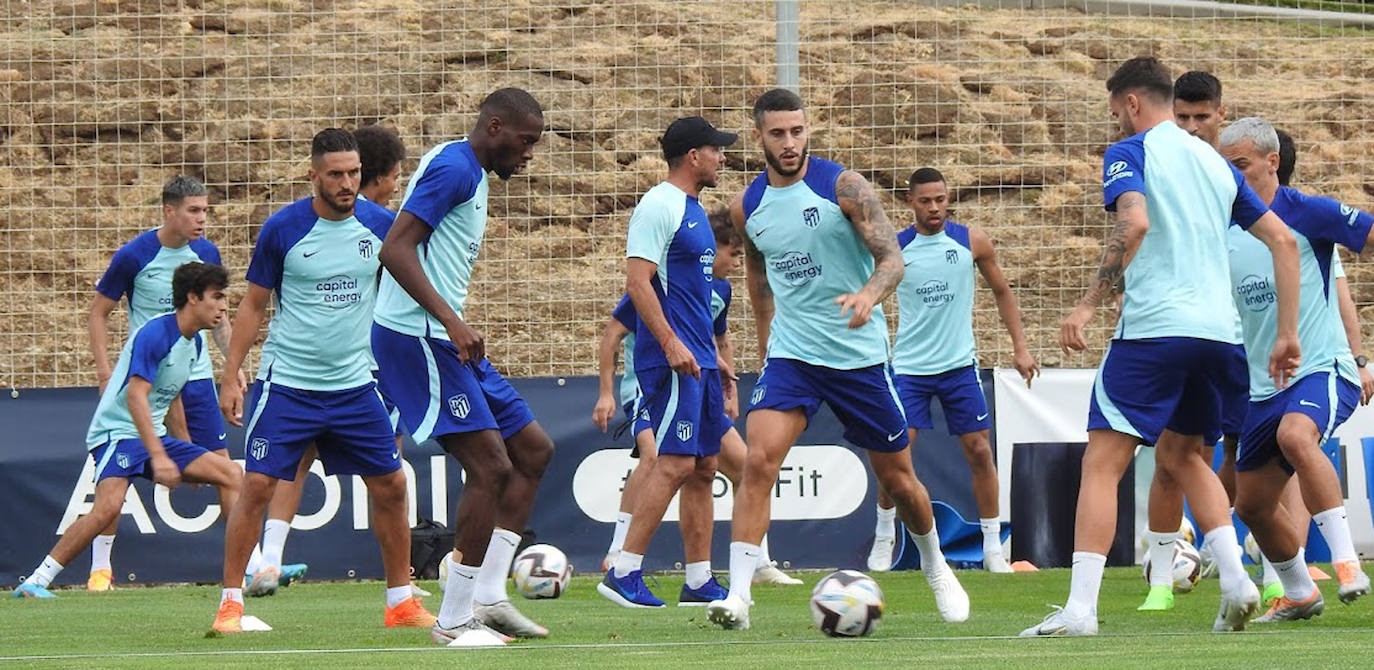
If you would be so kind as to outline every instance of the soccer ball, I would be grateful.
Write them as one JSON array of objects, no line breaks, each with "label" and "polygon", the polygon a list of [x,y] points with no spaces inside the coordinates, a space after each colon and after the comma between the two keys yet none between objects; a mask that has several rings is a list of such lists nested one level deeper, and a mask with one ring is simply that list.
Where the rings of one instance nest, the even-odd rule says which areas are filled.
[{"label": "soccer ball", "polygon": [[438,584],[441,591],[445,590],[449,571],[448,566],[448,561],[452,556],[452,552],[448,552],[444,557],[440,559],[438,566]]},{"label": "soccer ball", "polygon": [[841,570],[832,573],[819,581],[813,590],[810,607],[815,625],[825,634],[832,637],[858,637],[868,635],[876,628],[884,609],[883,595],[877,583],[865,574],[851,570]]},{"label": "soccer ball", "polygon": [[1254,565],[1261,565],[1263,560],[1263,555],[1252,531],[1246,535],[1243,545],[1245,554]]},{"label": "soccer ball", "polygon": [[[1202,560],[1194,547],[1180,539],[1175,542],[1175,548],[1173,557],[1172,570],[1173,592],[1180,594],[1188,593],[1196,586],[1201,576],[1202,566]],[[1142,576],[1148,584],[1150,573],[1150,560],[1148,553],[1142,564]]]},{"label": "soccer ball", "polygon": [[1181,538],[1190,545],[1196,545],[1196,532],[1193,525],[1185,515],[1182,519],[1179,531]]},{"label": "soccer ball", "polygon": [[572,574],[572,569],[564,553],[556,547],[546,544],[536,544],[528,547],[517,556],[513,564],[512,575],[517,592],[526,598],[535,599],[558,598],[566,589]]}]

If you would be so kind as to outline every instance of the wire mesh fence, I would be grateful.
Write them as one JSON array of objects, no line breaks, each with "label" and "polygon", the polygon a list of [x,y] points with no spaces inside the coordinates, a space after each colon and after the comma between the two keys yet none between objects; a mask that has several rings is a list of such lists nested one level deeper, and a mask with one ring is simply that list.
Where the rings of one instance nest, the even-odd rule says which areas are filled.
[{"label": "wire mesh fence", "polygon": [[[581,374],[595,371],[595,339],[623,285],[624,233],[632,205],[666,172],[655,141],[672,117],[700,113],[721,127],[745,133],[705,206],[724,206],[764,164],[748,135],[752,101],[775,83],[775,0],[566,1],[261,0],[158,2],[142,0],[0,0],[0,261],[0,384],[19,387],[89,385],[95,378],[84,325],[95,283],[119,244],[160,223],[159,187],[175,173],[193,174],[211,186],[213,210],[207,232],[240,280],[258,227],[273,210],[310,192],[305,177],[311,135],[323,127],[383,124],[397,129],[409,149],[403,179],[430,145],[466,134],[482,96],[501,85],[527,88],[544,104],[548,128],[527,173],[492,188],[492,215],[465,316],[487,334],[492,359],[512,376]],[[1116,137],[1101,83],[1117,63],[1136,54],[1157,54],[1176,70],[1207,69],[1223,80],[1229,117],[1263,115],[1294,135],[1300,151],[1295,185],[1368,209],[1373,199],[1374,61],[1362,30],[1267,19],[1121,17],[1068,8],[1021,8],[1018,3],[938,7],[914,3],[802,1],[798,28],[800,88],[814,126],[810,150],[857,169],[881,188],[893,222],[905,226],[913,217],[900,198],[910,171],[927,164],[943,170],[955,195],[954,218],[989,231],[1021,305],[1032,350],[1045,365],[1094,366],[1097,352],[1064,358],[1057,349],[1057,324],[1093,274],[1105,228],[1099,185],[1101,151]],[[975,320],[982,365],[1009,365],[1010,343],[987,291],[979,291]],[[731,325],[743,369],[758,369],[749,307],[739,286]],[[1357,301],[1370,317],[1374,278],[1364,266],[1347,264]],[[1105,345],[1110,317],[1097,319],[1094,340]]]}]

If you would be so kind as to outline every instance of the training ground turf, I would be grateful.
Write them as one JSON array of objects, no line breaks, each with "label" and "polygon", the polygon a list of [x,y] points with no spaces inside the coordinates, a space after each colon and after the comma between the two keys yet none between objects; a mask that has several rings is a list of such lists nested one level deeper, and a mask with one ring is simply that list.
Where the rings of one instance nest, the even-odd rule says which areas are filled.
[{"label": "training ground turf", "polygon": [[[1374,654],[1374,597],[1346,607],[1336,600],[1334,581],[1320,583],[1327,600],[1326,613],[1311,622],[1251,626],[1245,633],[1211,634],[1220,589],[1216,580],[1205,580],[1191,595],[1179,596],[1173,612],[1145,614],[1134,611],[1146,590],[1137,567],[1108,570],[1099,611],[1101,636],[1090,639],[1019,640],[1015,635],[1047,614],[1046,603],[1062,604],[1069,586],[1067,569],[1003,576],[967,570],[959,574],[972,599],[971,620],[962,624],[941,623],[920,572],[877,574],[886,596],[886,612],[876,634],[861,640],[828,640],[812,626],[807,604],[811,587],[824,573],[799,573],[806,586],[754,588],[753,629],[723,632],[705,620],[703,608],[623,609],[602,599],[595,591],[596,576],[576,577],[568,593],[558,600],[530,601],[515,597],[517,607],[553,631],[548,640],[520,642],[503,649],[475,650],[446,649],[430,644],[426,630],[383,628],[383,591],[378,583],[302,583],[280,590],[275,597],[248,600],[247,611],[275,627],[274,631],[214,639],[205,637],[215,612],[220,589],[208,586],[122,589],[104,594],[59,590],[59,600],[3,600],[0,604],[0,665],[49,667],[346,668],[361,667],[536,668],[541,669],[638,667],[740,670],[879,667],[925,670],[932,668],[1092,667],[1257,668],[1372,667]],[[661,598],[674,603],[682,578],[671,574],[649,584]],[[421,585],[436,593],[428,605],[438,611],[438,585],[428,582]]]}]

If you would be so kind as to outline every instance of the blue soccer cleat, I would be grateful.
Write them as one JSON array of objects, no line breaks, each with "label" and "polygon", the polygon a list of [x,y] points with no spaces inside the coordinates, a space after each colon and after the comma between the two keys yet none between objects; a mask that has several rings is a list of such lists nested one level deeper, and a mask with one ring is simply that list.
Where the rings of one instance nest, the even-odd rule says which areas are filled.
[{"label": "blue soccer cleat", "polygon": [[624,607],[635,608],[655,608],[664,607],[665,603],[654,595],[644,583],[641,570],[635,570],[623,577],[618,578],[614,576],[614,568],[607,571],[605,579],[597,587],[598,592],[609,600]]},{"label": "blue soccer cleat", "polygon": [[729,594],[728,590],[723,587],[716,579],[713,574],[704,584],[694,590],[684,583],[679,597],[678,606],[695,606],[704,607],[713,601],[724,600]]},{"label": "blue soccer cleat", "polygon": [[302,563],[296,564],[285,564],[280,568],[279,586],[285,587],[296,581],[303,579],[307,572],[309,565]]},{"label": "blue soccer cleat", "polygon": [[23,583],[14,589],[12,595],[16,598],[55,598],[57,597],[45,587],[30,583]]}]

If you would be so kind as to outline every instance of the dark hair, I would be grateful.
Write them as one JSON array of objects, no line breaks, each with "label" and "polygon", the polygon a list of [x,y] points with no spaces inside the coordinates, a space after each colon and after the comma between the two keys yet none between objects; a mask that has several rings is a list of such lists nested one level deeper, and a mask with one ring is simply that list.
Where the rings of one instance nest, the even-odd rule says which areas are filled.
[{"label": "dark hair", "polygon": [[181,204],[186,197],[207,196],[208,192],[203,183],[191,176],[179,175],[171,179],[163,185],[161,198],[162,204],[176,206]]},{"label": "dark hair", "polygon": [[360,186],[366,187],[377,179],[391,172],[407,156],[404,144],[395,130],[374,124],[358,128],[353,134],[356,141],[362,166]]},{"label": "dark hair", "polygon": [[494,116],[507,121],[526,115],[543,119],[543,111],[539,102],[528,92],[522,89],[510,87],[496,90],[485,97],[479,105],[479,119],[486,119]]},{"label": "dark hair", "polygon": [[766,112],[787,111],[797,111],[803,109],[803,102],[798,94],[788,89],[782,88],[776,88],[766,92],[759,97],[754,104],[752,113],[756,127],[761,127]]},{"label": "dark hair", "polygon": [[743,238],[731,220],[730,213],[727,208],[718,208],[711,211],[708,216],[716,244],[720,246],[727,245],[743,245]]},{"label": "dark hair", "polygon": [[358,151],[358,144],[353,134],[346,130],[338,128],[326,128],[315,135],[312,141],[311,155],[313,160],[317,161],[327,153]]},{"label": "dark hair", "polygon": [[686,154],[682,154],[671,158],[666,159],[667,168],[671,171],[675,169],[682,164],[686,157]]},{"label": "dark hair", "polygon": [[1194,70],[1183,74],[1173,83],[1173,95],[1177,99],[1192,103],[1209,102],[1220,105],[1222,98],[1222,84],[1213,74],[1204,71]]},{"label": "dark hair", "polygon": [[1107,79],[1106,87],[1113,96],[1132,91],[1144,92],[1160,102],[1171,102],[1173,95],[1172,77],[1167,67],[1157,59],[1151,56],[1139,56],[1126,61]]},{"label": "dark hair", "polygon": [[1295,142],[1289,134],[1280,129],[1275,129],[1279,142],[1279,164],[1277,170],[1277,177],[1281,186],[1289,186],[1296,166],[1297,158]]},{"label": "dark hair", "polygon": [[929,183],[943,183],[946,181],[943,175],[936,168],[930,167],[923,167],[914,171],[910,176],[908,182],[908,190],[912,189],[919,185]]},{"label": "dark hair", "polygon": [[186,305],[190,294],[202,295],[208,289],[226,289],[228,285],[228,274],[222,266],[214,264],[193,261],[178,266],[174,272],[172,280],[173,302],[173,307],[178,310]]}]

